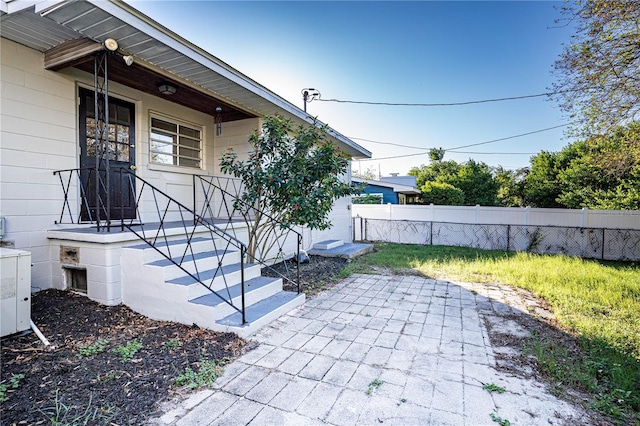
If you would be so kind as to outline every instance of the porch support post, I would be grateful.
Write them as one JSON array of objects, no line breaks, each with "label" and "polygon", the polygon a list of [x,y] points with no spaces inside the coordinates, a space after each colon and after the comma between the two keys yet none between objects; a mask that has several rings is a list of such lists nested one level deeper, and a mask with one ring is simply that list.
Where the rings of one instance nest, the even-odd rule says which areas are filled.
[{"label": "porch support post", "polygon": [[[95,137],[96,151],[95,171],[96,175],[96,213],[97,229],[99,233],[101,229],[101,217],[100,213],[101,207],[105,209],[107,231],[110,231],[111,218],[110,197],[109,154],[109,110],[108,99],[109,95],[108,90],[108,58],[109,52],[105,51],[101,51],[96,54],[94,62],[94,108],[96,127]],[[101,178],[100,172],[103,170],[105,175],[104,182]],[[104,193],[104,200],[102,200],[101,193]]]}]

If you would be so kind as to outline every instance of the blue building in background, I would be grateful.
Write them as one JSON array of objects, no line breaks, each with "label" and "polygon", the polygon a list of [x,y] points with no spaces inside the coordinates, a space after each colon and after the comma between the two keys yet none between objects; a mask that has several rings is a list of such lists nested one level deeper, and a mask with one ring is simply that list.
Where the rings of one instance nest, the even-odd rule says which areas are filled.
[{"label": "blue building in background", "polygon": [[[415,186],[415,176],[394,176],[381,178],[380,180],[370,180],[352,177],[352,183],[357,184],[363,183],[366,185],[363,193],[358,196],[353,197],[354,204],[361,204],[357,198],[363,197],[362,201],[367,200],[367,204],[374,204],[379,202],[381,204],[418,204],[421,192]],[[411,183],[411,178],[414,186],[398,183],[401,182]],[[373,197],[378,197],[379,201]],[[365,198],[366,194],[370,196]]]}]

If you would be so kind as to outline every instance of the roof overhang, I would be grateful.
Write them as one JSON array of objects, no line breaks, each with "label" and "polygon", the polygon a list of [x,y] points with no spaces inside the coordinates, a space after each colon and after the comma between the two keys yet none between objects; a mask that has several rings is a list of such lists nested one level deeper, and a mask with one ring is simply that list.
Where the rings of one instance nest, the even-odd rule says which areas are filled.
[{"label": "roof overhang", "polygon": [[[0,32],[1,36],[42,52],[46,52],[77,39],[88,39],[100,44],[110,37],[118,42],[120,55],[133,55],[135,70],[169,80],[180,86],[180,92],[209,97],[207,104],[212,105],[211,98],[234,112],[236,118],[280,114],[299,124],[312,124],[314,119],[302,110],[192,43],[174,33],[122,1],[116,0],[56,0],[52,1],[0,0],[1,19]],[[371,158],[370,152],[329,126],[327,136],[354,158]],[[81,61],[72,65],[82,69]],[[84,67],[90,67],[85,60]],[[177,97],[172,101],[180,103]]]}]

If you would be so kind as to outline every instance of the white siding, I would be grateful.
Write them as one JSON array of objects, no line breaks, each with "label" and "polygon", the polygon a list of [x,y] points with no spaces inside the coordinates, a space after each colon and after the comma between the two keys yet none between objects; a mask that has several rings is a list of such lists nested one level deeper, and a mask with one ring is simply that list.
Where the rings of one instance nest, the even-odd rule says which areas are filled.
[{"label": "white siding", "polygon": [[74,82],[60,74],[44,70],[42,54],[5,39],[0,39],[1,62],[0,147],[0,215],[6,219],[6,232],[2,243],[32,252],[32,287],[47,288],[52,286],[52,274],[46,230],[52,226],[61,208],[62,193],[57,176],[52,175],[53,170],[77,167],[77,157],[75,95]]}]

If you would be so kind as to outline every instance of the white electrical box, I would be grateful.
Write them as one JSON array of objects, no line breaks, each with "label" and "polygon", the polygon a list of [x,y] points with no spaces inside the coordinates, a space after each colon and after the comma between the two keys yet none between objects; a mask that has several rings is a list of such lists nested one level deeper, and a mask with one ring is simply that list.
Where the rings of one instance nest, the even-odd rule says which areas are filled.
[{"label": "white electrical box", "polygon": [[0,248],[0,302],[1,336],[4,336],[29,329],[30,327],[31,305],[31,253],[26,251],[17,250],[4,248]]}]

